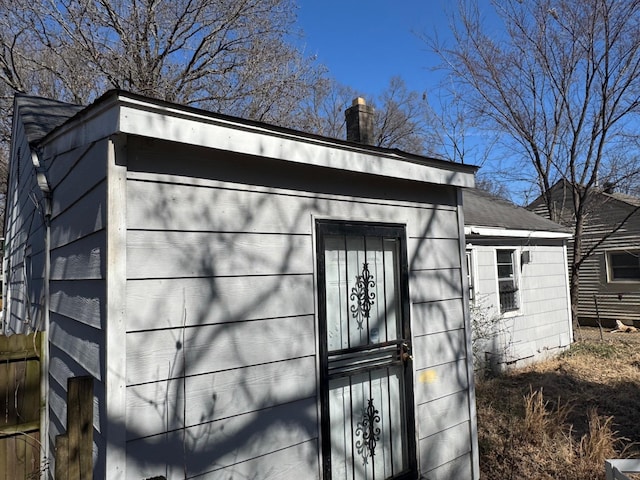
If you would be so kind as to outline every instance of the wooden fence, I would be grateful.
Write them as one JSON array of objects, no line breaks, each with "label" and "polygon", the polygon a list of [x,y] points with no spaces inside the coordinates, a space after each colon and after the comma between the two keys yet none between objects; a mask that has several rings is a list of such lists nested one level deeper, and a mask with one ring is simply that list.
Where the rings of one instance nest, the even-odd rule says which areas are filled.
[{"label": "wooden fence", "polygon": [[41,333],[24,335],[0,336],[0,480],[37,479],[41,470],[40,459],[40,436],[39,432],[41,399],[40,392],[40,373]]},{"label": "wooden fence", "polygon": [[67,433],[56,436],[55,445],[55,480],[91,480],[93,472],[92,441],[93,437],[93,377],[73,377],[68,379],[67,392]]}]

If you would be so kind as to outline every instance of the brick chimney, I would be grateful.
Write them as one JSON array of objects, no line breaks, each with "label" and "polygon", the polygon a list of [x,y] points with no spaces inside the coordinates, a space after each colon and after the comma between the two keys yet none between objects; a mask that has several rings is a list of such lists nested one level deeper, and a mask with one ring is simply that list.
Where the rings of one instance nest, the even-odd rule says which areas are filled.
[{"label": "brick chimney", "polygon": [[374,111],[373,107],[367,105],[363,98],[359,97],[353,100],[352,105],[345,112],[347,131],[347,140],[350,141],[368,145],[374,145],[374,139],[373,129]]}]

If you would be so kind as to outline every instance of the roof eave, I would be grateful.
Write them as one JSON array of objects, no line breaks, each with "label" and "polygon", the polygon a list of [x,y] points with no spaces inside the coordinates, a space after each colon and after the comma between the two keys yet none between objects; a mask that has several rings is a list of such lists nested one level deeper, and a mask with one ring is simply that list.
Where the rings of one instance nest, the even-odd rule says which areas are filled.
[{"label": "roof eave", "polygon": [[47,135],[41,142],[46,143],[82,125],[83,134],[75,141],[87,141],[87,135],[102,136],[121,133],[160,139],[174,142],[285,161],[385,177],[460,187],[474,187],[477,167],[407,154],[397,151],[365,146],[222,115],[116,90],[109,92]]},{"label": "roof eave", "polygon": [[120,118],[120,129],[123,133],[146,136],[249,155],[272,158],[289,162],[393,178],[460,187],[474,187],[476,166],[455,164],[441,160],[402,154],[397,152],[377,149],[332,139],[214,114],[204,111],[121,93],[119,99],[122,111]]},{"label": "roof eave", "polygon": [[523,238],[536,238],[559,239],[570,239],[573,235],[567,232],[559,232],[539,230],[509,229],[492,227],[467,225],[464,229],[466,237],[472,235],[484,237],[500,237]]}]

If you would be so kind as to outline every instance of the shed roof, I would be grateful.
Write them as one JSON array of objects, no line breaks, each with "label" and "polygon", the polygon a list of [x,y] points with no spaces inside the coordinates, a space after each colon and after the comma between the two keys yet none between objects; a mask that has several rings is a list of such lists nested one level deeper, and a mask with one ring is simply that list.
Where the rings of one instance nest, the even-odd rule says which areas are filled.
[{"label": "shed roof", "polygon": [[485,227],[490,229],[498,236],[501,229],[505,236],[518,236],[517,232],[509,235],[509,231],[524,232],[545,232],[562,236],[570,236],[570,230],[563,226],[496,196],[484,191],[476,189],[464,189],[463,194],[463,207],[465,223],[468,233],[478,233],[473,231],[473,227]]},{"label": "shed roof", "polygon": [[[38,97],[16,96],[16,106],[22,118],[27,122],[29,143],[42,145],[82,124],[93,123],[94,134],[121,133],[146,136],[251,155],[381,176],[463,187],[473,186],[476,167],[408,153],[395,149],[386,149],[325,137],[176,104],[120,90],[110,90],[90,105],[85,107]],[[91,128],[84,126],[87,133],[91,134]]]},{"label": "shed roof", "polygon": [[15,98],[15,104],[16,108],[19,112],[24,127],[28,142],[32,145],[36,144],[51,131],[65,123],[66,121],[84,108],[83,106],[58,101],[41,97],[17,94]]}]

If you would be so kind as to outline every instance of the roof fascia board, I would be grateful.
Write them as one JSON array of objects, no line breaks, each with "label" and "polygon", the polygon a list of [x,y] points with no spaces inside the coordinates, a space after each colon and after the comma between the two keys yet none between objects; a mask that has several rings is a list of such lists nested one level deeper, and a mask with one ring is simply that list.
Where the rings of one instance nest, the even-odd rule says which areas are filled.
[{"label": "roof fascia board", "polygon": [[567,239],[573,236],[571,233],[543,231],[528,230],[508,229],[478,226],[465,226],[465,236],[474,235],[488,237],[501,237],[524,238],[560,238]]},{"label": "roof fascia board", "polygon": [[48,134],[39,142],[38,147],[46,149],[48,145],[60,142],[56,147],[63,152],[118,133],[120,129],[120,111],[117,99],[113,96],[109,96],[80,111],[65,123]]},{"label": "roof fascia board", "polygon": [[475,166],[463,169],[456,165],[454,170],[442,165],[429,164],[426,158],[421,162],[411,161],[399,155],[374,152],[363,147],[342,145],[326,140],[273,130],[255,125],[250,125],[223,118],[219,118],[169,105],[161,105],[121,96],[120,130],[124,133],[163,139],[176,142],[303,164],[401,179],[413,180],[427,183],[471,187],[475,184],[474,174]]},{"label": "roof fascia board", "polygon": [[41,147],[58,139],[63,142],[62,148],[69,149],[113,134],[122,133],[160,139],[290,162],[399,179],[462,187],[472,187],[476,184],[474,174],[476,167],[423,158],[418,160],[393,153],[380,152],[355,145],[343,144],[319,137],[272,129],[262,126],[211,114],[207,112],[159,101],[154,101],[115,91],[108,94],[77,114],[65,124],[53,131],[42,140]]}]

